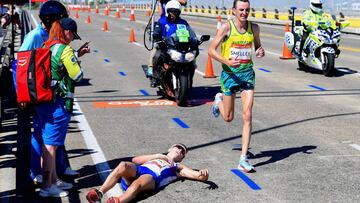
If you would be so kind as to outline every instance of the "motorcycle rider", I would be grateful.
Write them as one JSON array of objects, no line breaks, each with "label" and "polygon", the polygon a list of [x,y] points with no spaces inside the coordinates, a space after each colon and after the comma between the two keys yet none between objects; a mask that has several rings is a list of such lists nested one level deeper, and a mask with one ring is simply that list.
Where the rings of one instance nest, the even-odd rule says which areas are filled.
[{"label": "motorcycle rider", "polygon": [[[160,18],[159,22],[155,25],[154,32],[153,36],[155,43],[160,43],[162,39],[170,36],[174,33],[175,33],[179,26],[180,25],[187,26],[185,27],[189,26],[189,25],[186,20],[180,18],[181,8],[181,4],[176,0],[171,0],[166,4],[165,8],[166,14],[165,13],[166,18]],[[153,58],[153,62],[154,68],[153,66],[154,77],[151,78],[151,81],[152,87],[156,87],[158,85],[156,79],[159,73],[158,67],[162,64],[161,58],[161,54],[163,47],[159,46],[157,46],[155,54]],[[167,65],[166,63],[165,66]]]},{"label": "motorcycle rider", "polygon": [[[166,4],[171,0],[158,0],[160,1],[159,8],[160,13],[160,18],[159,20],[166,18],[166,8],[165,10]],[[149,62],[148,67],[148,76],[152,77],[153,73],[153,67],[152,69],[153,63],[153,58],[155,55],[156,51],[157,50],[153,49],[150,54]],[[187,4],[187,0],[177,0],[181,5],[185,6]],[[155,87],[155,80],[151,80],[151,87]]]},{"label": "motorcycle rider", "polygon": [[330,17],[329,14],[323,12],[323,0],[310,0],[310,9],[305,10],[302,17],[303,31],[300,44],[300,49],[299,53],[301,54],[301,58],[307,57],[308,53],[309,55],[309,49],[305,50],[303,54],[302,53],[303,48],[306,40],[311,32],[312,32],[317,28],[312,25],[311,26],[311,22],[318,22],[322,20],[326,19]]}]

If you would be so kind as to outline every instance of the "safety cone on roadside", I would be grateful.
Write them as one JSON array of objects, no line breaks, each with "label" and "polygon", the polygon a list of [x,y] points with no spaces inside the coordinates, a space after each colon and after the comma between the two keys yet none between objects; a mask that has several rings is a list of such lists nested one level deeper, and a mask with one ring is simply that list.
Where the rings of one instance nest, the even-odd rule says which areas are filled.
[{"label": "safety cone on roadside", "polygon": [[[283,49],[282,56],[279,58],[284,60],[289,59],[295,59],[295,56],[294,58],[291,52],[286,46],[285,41],[283,45]],[[290,27],[289,23],[286,23],[285,28],[285,32],[290,32]]]},{"label": "safety cone on roadside", "polygon": [[108,31],[108,24],[106,20],[105,19],[104,24],[103,31],[106,32]]},{"label": "safety cone on roadside", "polygon": [[90,24],[91,24],[91,19],[89,14],[87,18],[87,23]]},{"label": "safety cone on roadside", "polygon": [[216,78],[216,75],[215,77],[213,68],[212,59],[210,55],[208,55],[208,58],[205,72],[205,76],[202,77],[207,78]]},{"label": "safety cone on roadside", "polygon": [[96,3],[95,12],[97,15],[99,12],[98,5]]},{"label": "safety cone on roadside", "polygon": [[131,21],[135,21],[134,7],[132,5],[131,7],[130,20]]},{"label": "safety cone on roadside", "polygon": [[150,17],[151,15],[151,10],[150,5],[148,5],[147,10],[147,16]]},{"label": "safety cone on roadside", "polygon": [[126,13],[126,9],[125,5],[123,5],[122,10],[123,13]]},{"label": "safety cone on roadside", "polygon": [[75,18],[79,18],[79,15],[77,9],[76,12]]},{"label": "safety cone on roadside", "polygon": [[92,12],[91,11],[90,5],[89,3],[87,9],[88,13]]},{"label": "safety cone on roadside", "polygon": [[129,42],[132,43],[132,42],[136,42],[135,37],[135,33],[133,27],[130,32]]},{"label": "safety cone on roadside", "polygon": [[109,11],[107,5],[105,8],[104,16],[108,16],[109,15]]},{"label": "safety cone on roadside", "polygon": [[216,32],[217,34],[221,26],[221,16],[219,15],[217,19],[217,28]]},{"label": "safety cone on roadside", "polygon": [[84,12],[85,10],[84,2],[82,2],[81,11]]},{"label": "safety cone on roadside", "polygon": [[119,6],[116,7],[116,12],[115,16],[116,18],[120,18],[120,15]]}]

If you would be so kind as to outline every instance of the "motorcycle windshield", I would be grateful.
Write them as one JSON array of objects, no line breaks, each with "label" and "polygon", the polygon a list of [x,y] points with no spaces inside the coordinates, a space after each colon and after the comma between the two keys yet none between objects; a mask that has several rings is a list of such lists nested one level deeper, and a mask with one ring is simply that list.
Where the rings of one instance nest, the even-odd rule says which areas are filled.
[{"label": "motorcycle windshield", "polygon": [[198,41],[197,37],[195,33],[191,28],[190,26],[182,24],[178,24],[176,28],[173,33],[166,37],[166,42],[168,46],[168,48],[175,49],[178,51],[183,52],[183,53],[198,49]]}]

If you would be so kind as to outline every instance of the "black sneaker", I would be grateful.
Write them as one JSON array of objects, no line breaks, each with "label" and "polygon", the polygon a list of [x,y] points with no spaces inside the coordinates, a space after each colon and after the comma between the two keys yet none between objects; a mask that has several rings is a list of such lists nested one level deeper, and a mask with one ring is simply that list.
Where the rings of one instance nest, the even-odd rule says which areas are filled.
[{"label": "black sneaker", "polygon": [[150,83],[150,87],[155,88],[159,85],[156,78],[152,77],[151,76]]}]

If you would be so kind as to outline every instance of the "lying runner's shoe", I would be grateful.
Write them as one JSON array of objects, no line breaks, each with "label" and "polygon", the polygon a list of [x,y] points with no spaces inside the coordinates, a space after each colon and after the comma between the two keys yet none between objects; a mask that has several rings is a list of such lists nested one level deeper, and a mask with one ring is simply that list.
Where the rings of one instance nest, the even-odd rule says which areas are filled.
[{"label": "lying runner's shoe", "polygon": [[89,191],[88,192],[86,196],[86,200],[87,199],[89,203],[100,203],[101,201],[101,199],[103,196],[102,192],[96,189],[92,189]]}]

